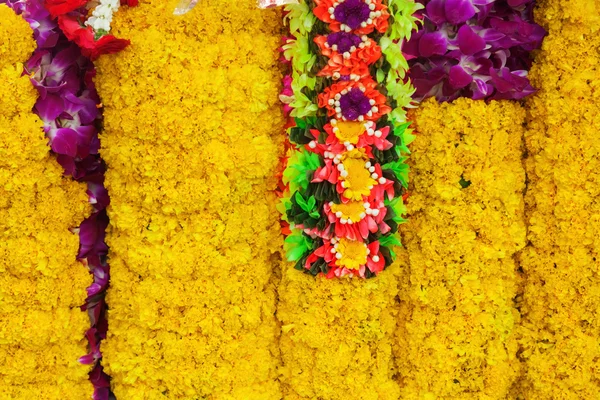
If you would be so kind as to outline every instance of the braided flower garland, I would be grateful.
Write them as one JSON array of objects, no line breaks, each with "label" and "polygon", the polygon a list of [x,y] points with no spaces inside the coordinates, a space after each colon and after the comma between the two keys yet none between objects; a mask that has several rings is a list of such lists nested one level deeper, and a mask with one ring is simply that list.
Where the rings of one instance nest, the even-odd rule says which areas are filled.
[{"label": "braided flower garland", "polygon": [[280,99],[285,103],[284,110],[289,117],[289,146],[281,191],[285,249],[288,260],[296,262],[296,269],[315,275],[322,274],[329,278],[347,276],[373,277],[391,264],[395,256],[392,247],[400,244],[397,232],[398,225],[404,222],[405,208],[403,194],[408,184],[407,147],[413,137],[406,121],[404,108],[409,107],[413,90],[409,82],[404,82],[407,65],[397,41],[408,39],[416,24],[413,15],[421,6],[409,0],[308,0],[286,7],[286,17],[292,37],[285,38],[282,49],[284,62],[291,64],[292,73],[284,78],[284,89]]}]

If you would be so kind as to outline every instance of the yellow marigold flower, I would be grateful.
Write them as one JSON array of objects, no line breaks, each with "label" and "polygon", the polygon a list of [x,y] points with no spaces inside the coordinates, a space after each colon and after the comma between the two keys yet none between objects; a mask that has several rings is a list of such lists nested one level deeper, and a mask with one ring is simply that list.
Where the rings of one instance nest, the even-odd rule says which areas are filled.
[{"label": "yellow marigold flower", "polygon": [[582,0],[540,0],[537,12],[538,22],[549,31],[530,71],[531,83],[541,91],[527,101],[528,115],[525,143],[529,155],[525,163],[528,176],[528,188],[525,200],[529,227],[528,238],[531,244],[521,253],[519,260],[526,278],[522,295],[517,298],[522,317],[519,333],[520,355],[524,371],[515,392],[527,399],[597,399],[600,392],[600,345],[600,280],[598,276],[600,241],[600,199],[600,144],[598,137],[600,122],[600,6],[598,2]]},{"label": "yellow marigold flower", "polygon": [[405,249],[399,253],[403,273],[399,291],[400,305],[395,353],[402,399],[506,399],[518,376],[520,368],[515,330],[519,315],[513,304],[517,289],[516,263],[513,257],[525,244],[526,232],[523,195],[525,176],[521,160],[521,149],[525,112],[517,102],[485,102],[460,99],[451,104],[439,104],[432,100],[423,103],[413,116],[417,137],[411,146],[412,190],[408,205],[410,221],[401,228]]},{"label": "yellow marigold flower", "polygon": [[78,308],[85,300],[85,290],[91,279],[84,266],[76,261],[79,239],[70,230],[78,225],[90,211],[84,186],[62,177],[62,169],[50,154],[40,120],[31,112],[37,95],[27,76],[22,76],[23,64],[31,54],[35,45],[29,24],[4,5],[0,5],[0,234],[0,366],[0,386],[2,399],[21,400],[39,399],[60,400],[77,400],[91,397],[93,389],[87,378],[89,367],[78,363],[78,358],[87,353],[85,333],[89,323],[88,316]]},{"label": "yellow marigold flower", "polygon": [[254,0],[232,1],[205,1],[183,17],[172,15],[177,1],[151,0],[132,8],[122,8],[113,20],[114,35],[130,39],[132,45],[119,54],[100,58],[96,82],[105,107],[101,154],[108,164],[107,186],[111,196],[111,228],[106,239],[111,248],[111,288],[108,295],[110,329],[103,348],[105,369],[112,376],[115,395],[121,399],[183,399],[202,398],[280,400],[278,332],[275,316],[274,267],[275,254],[282,246],[274,190],[277,185],[276,171],[283,148],[283,119],[278,98],[280,80],[277,49],[280,42],[281,18],[277,10],[259,10]]}]

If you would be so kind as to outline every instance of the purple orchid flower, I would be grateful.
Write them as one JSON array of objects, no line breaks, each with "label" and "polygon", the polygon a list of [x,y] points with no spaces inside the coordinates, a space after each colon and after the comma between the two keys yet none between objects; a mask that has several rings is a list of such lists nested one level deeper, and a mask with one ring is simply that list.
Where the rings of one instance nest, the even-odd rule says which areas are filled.
[{"label": "purple orchid flower", "polygon": [[402,49],[409,63],[410,75],[416,90],[414,97],[417,102],[427,97],[435,96],[439,101],[449,101],[462,96],[478,99],[506,98],[519,99],[534,92],[528,83],[527,71],[531,64],[529,52],[540,47],[545,33],[544,29],[532,21],[533,0],[420,0],[425,7],[422,12],[423,28],[414,34],[409,41],[402,44]]}]

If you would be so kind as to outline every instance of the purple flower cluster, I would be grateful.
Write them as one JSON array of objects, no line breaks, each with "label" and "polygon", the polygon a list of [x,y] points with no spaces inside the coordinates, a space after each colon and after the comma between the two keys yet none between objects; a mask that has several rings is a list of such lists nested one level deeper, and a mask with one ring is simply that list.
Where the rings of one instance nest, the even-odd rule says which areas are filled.
[{"label": "purple flower cluster", "polygon": [[37,49],[24,67],[39,95],[34,111],[44,123],[44,130],[50,145],[66,175],[87,184],[87,193],[95,211],[78,228],[80,246],[77,258],[88,267],[95,279],[87,289],[87,299],[81,311],[87,311],[92,325],[86,334],[90,345],[90,352],[79,360],[85,364],[96,364],[89,377],[95,388],[94,400],[107,400],[109,396],[109,380],[98,361],[101,357],[100,342],[106,337],[107,329],[105,294],[109,281],[109,266],[106,261],[108,248],[105,242],[105,231],[108,225],[106,209],[109,203],[109,197],[104,185],[105,166],[98,154],[100,145],[98,133],[101,122],[100,101],[93,82],[95,71],[92,61],[82,55],[78,46],[68,41],[43,5],[43,0],[0,0],[11,7],[27,21],[34,31]]},{"label": "purple flower cluster", "polygon": [[366,22],[369,18],[371,10],[370,11],[369,5],[362,0],[346,0],[336,7],[335,8],[334,13],[335,19],[341,23],[349,26],[353,30],[358,29],[361,25],[361,23]]},{"label": "purple flower cluster", "polygon": [[341,54],[345,53],[350,51],[352,47],[358,47],[362,42],[361,37],[357,35],[352,33],[342,32],[335,32],[327,34],[327,43],[330,47],[335,45],[337,47],[337,51]]},{"label": "purple flower cluster", "polygon": [[401,48],[409,62],[411,80],[416,90],[414,98],[419,101],[433,96],[439,101],[450,101],[459,97],[468,97],[474,99],[520,99],[534,92],[526,75],[531,65],[530,52],[540,47],[546,33],[544,29],[533,22],[534,0],[419,0],[425,7],[420,13],[423,27]]}]

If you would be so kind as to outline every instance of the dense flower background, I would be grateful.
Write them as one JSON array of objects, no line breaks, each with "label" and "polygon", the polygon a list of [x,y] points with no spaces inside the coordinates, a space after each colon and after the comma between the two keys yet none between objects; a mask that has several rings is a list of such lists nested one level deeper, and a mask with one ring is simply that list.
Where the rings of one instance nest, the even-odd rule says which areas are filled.
[{"label": "dense flower background", "polygon": [[[320,6],[319,18],[311,17],[304,6],[288,8],[288,14],[256,8],[254,0],[204,0],[186,16],[173,16],[177,1],[143,0],[138,8],[121,7],[112,20],[110,33],[132,43],[123,52],[98,58],[96,77],[89,59],[67,41],[39,1],[7,1],[21,16],[0,3],[0,318],[0,399],[86,399],[95,391],[97,400],[108,397],[108,377],[101,372],[99,343],[106,335],[104,292],[109,281],[103,230],[108,225],[112,279],[108,297],[110,330],[101,348],[117,399],[245,399],[595,399],[600,391],[598,232],[600,90],[600,3],[593,0],[426,0],[422,10],[410,0],[373,1],[373,12],[383,3],[406,20],[376,18],[363,26],[349,15],[338,15],[373,43],[363,47],[330,17],[337,3],[327,0],[301,3]],[[335,86],[326,80],[337,74],[371,75],[391,98],[389,116],[417,137],[410,145],[410,183],[399,204],[407,205],[408,221],[399,228],[404,249],[396,246],[397,260],[373,279],[315,277],[297,272],[287,258],[279,218],[282,167],[290,153],[282,131],[319,114],[318,93],[330,90],[334,103],[320,102],[321,108],[335,114]],[[468,78],[454,66],[487,66],[480,53],[475,64],[467,59],[480,38],[506,63],[485,77],[478,73]],[[296,126],[289,139],[305,141],[300,163],[316,167],[305,128]],[[46,0],[69,18],[80,14],[81,0]],[[409,11],[415,9],[424,26],[401,47],[393,43],[413,29]],[[83,53],[93,58],[116,47],[101,48],[83,31]],[[410,128],[403,125],[412,90],[405,71],[416,85],[415,100],[430,97],[407,115]],[[277,53],[285,24],[293,32],[305,32],[283,41],[282,60]],[[106,159],[110,207],[102,184],[104,168],[97,151]],[[358,47],[348,57],[327,46],[329,39],[340,47]],[[312,73],[301,76],[279,66],[291,57],[292,68]],[[67,22],[66,37],[86,26]],[[418,69],[432,70],[441,62],[443,74],[419,74]],[[364,9],[360,1],[348,0],[343,9]],[[335,206],[323,204],[326,217],[335,220]],[[324,41],[325,24],[337,33]],[[489,31],[500,27],[508,41]],[[362,234],[345,226],[343,234]],[[106,112],[102,127],[100,99]]]}]

